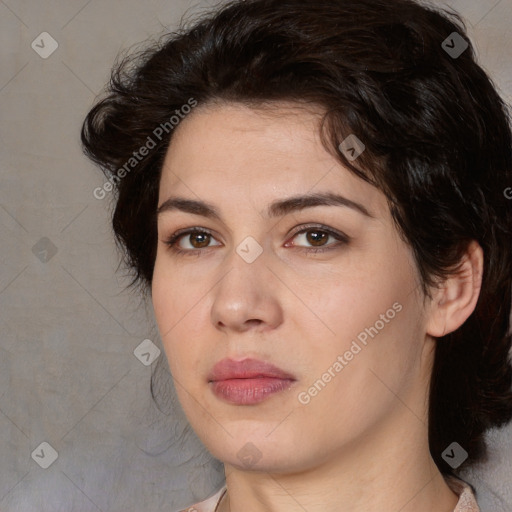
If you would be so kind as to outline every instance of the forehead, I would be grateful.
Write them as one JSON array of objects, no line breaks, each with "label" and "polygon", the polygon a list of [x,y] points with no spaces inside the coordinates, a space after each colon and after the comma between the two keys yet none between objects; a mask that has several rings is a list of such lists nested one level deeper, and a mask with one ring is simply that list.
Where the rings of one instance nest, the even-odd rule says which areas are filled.
[{"label": "forehead", "polygon": [[[165,161],[164,166],[181,163],[189,173],[215,168],[216,172],[225,170],[229,171],[237,166],[240,172],[258,167],[260,173],[264,173],[270,163],[277,158],[279,163],[287,162],[286,167],[290,168],[306,157],[310,160],[315,159],[320,163],[333,161],[319,145],[319,123],[322,115],[311,110],[287,105],[255,109],[236,103],[223,103],[198,107],[182,121],[174,133]],[[208,167],[204,168],[204,161],[209,161]],[[274,164],[270,170],[275,170]]]},{"label": "forehead", "polygon": [[350,195],[374,210],[386,209],[385,199],[380,191],[344,168],[338,160],[325,149],[320,140],[320,126],[323,114],[320,110],[295,104],[278,104],[264,109],[252,108],[236,103],[223,103],[198,107],[182,121],[174,133],[163,165],[160,187],[160,204],[169,193],[206,198],[214,198],[220,202],[232,202],[238,200],[249,200],[268,202],[274,197],[282,197],[300,193],[331,191]]}]

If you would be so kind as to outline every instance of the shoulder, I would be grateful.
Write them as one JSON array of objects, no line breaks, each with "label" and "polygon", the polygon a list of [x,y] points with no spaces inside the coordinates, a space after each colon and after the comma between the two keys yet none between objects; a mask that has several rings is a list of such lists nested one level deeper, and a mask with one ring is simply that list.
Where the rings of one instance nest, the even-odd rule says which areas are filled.
[{"label": "shoulder", "polygon": [[[453,477],[446,477],[447,485],[460,497],[456,508],[453,512],[480,512],[475,496],[470,486],[461,480]],[[179,511],[177,512],[214,512],[226,489],[225,485],[220,489],[211,497],[201,502]]]},{"label": "shoulder", "polygon": [[207,499],[201,502],[195,504],[185,509],[178,511],[179,512],[214,512],[223,495],[226,490],[226,485],[225,485],[220,489],[213,495]]},{"label": "shoulder", "polygon": [[459,496],[459,500],[454,512],[480,512],[480,509],[478,505],[474,494],[471,488],[468,484],[457,478],[448,476],[445,479],[450,488]]}]

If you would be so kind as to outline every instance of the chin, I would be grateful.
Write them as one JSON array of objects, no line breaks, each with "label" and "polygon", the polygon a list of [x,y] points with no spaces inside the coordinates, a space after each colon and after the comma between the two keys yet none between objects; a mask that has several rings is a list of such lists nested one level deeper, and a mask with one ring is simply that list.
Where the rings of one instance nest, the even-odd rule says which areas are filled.
[{"label": "chin", "polygon": [[[313,460],[309,461],[297,456],[297,445],[292,436],[283,429],[280,435],[269,434],[275,426],[275,423],[270,427],[264,424],[261,432],[255,432],[254,426],[244,435],[240,430],[235,436],[226,425],[226,430],[234,435],[232,437],[224,436],[223,442],[219,444],[219,438],[209,440],[205,445],[211,454],[217,459],[242,471],[251,471],[275,473],[300,471],[310,464],[314,464]],[[307,453],[302,455],[305,459],[309,458]],[[311,454],[311,459],[316,459],[315,455]]]}]

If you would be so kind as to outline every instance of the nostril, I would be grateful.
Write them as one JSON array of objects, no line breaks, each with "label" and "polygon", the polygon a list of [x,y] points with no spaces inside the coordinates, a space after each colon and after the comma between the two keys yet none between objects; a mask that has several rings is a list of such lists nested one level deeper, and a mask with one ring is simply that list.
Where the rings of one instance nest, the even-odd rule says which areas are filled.
[{"label": "nostril", "polygon": [[262,323],[262,320],[258,319],[252,319],[248,320],[244,323],[251,325],[258,325]]}]

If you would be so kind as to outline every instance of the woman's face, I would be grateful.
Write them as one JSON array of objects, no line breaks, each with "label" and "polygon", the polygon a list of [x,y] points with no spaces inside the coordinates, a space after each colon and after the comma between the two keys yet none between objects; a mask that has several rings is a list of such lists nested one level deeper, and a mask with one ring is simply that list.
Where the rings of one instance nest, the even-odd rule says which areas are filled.
[{"label": "woman's face", "polygon": [[[399,238],[383,194],[345,169],[323,148],[318,135],[319,114],[280,105],[270,115],[235,104],[196,109],[178,127],[164,163],[158,203],[164,206],[158,216],[158,245],[152,289],[155,314],[180,402],[194,430],[214,457],[235,466],[270,471],[299,471],[351,450],[398,424],[417,423],[425,414],[431,350],[426,351],[426,320],[419,278],[410,248]],[[213,366],[225,357],[238,361],[251,357],[275,365],[294,377],[292,381],[265,379],[259,388],[255,379],[217,384],[209,381]],[[291,197],[342,195],[338,203],[288,202]],[[204,207],[184,208],[184,203],[170,203],[172,197],[208,204],[219,216],[206,215]],[[176,240],[176,253],[165,242],[177,232],[194,228],[202,233],[186,234]],[[275,384],[280,391],[264,395],[257,391]],[[232,389],[231,399],[221,392]]]}]

